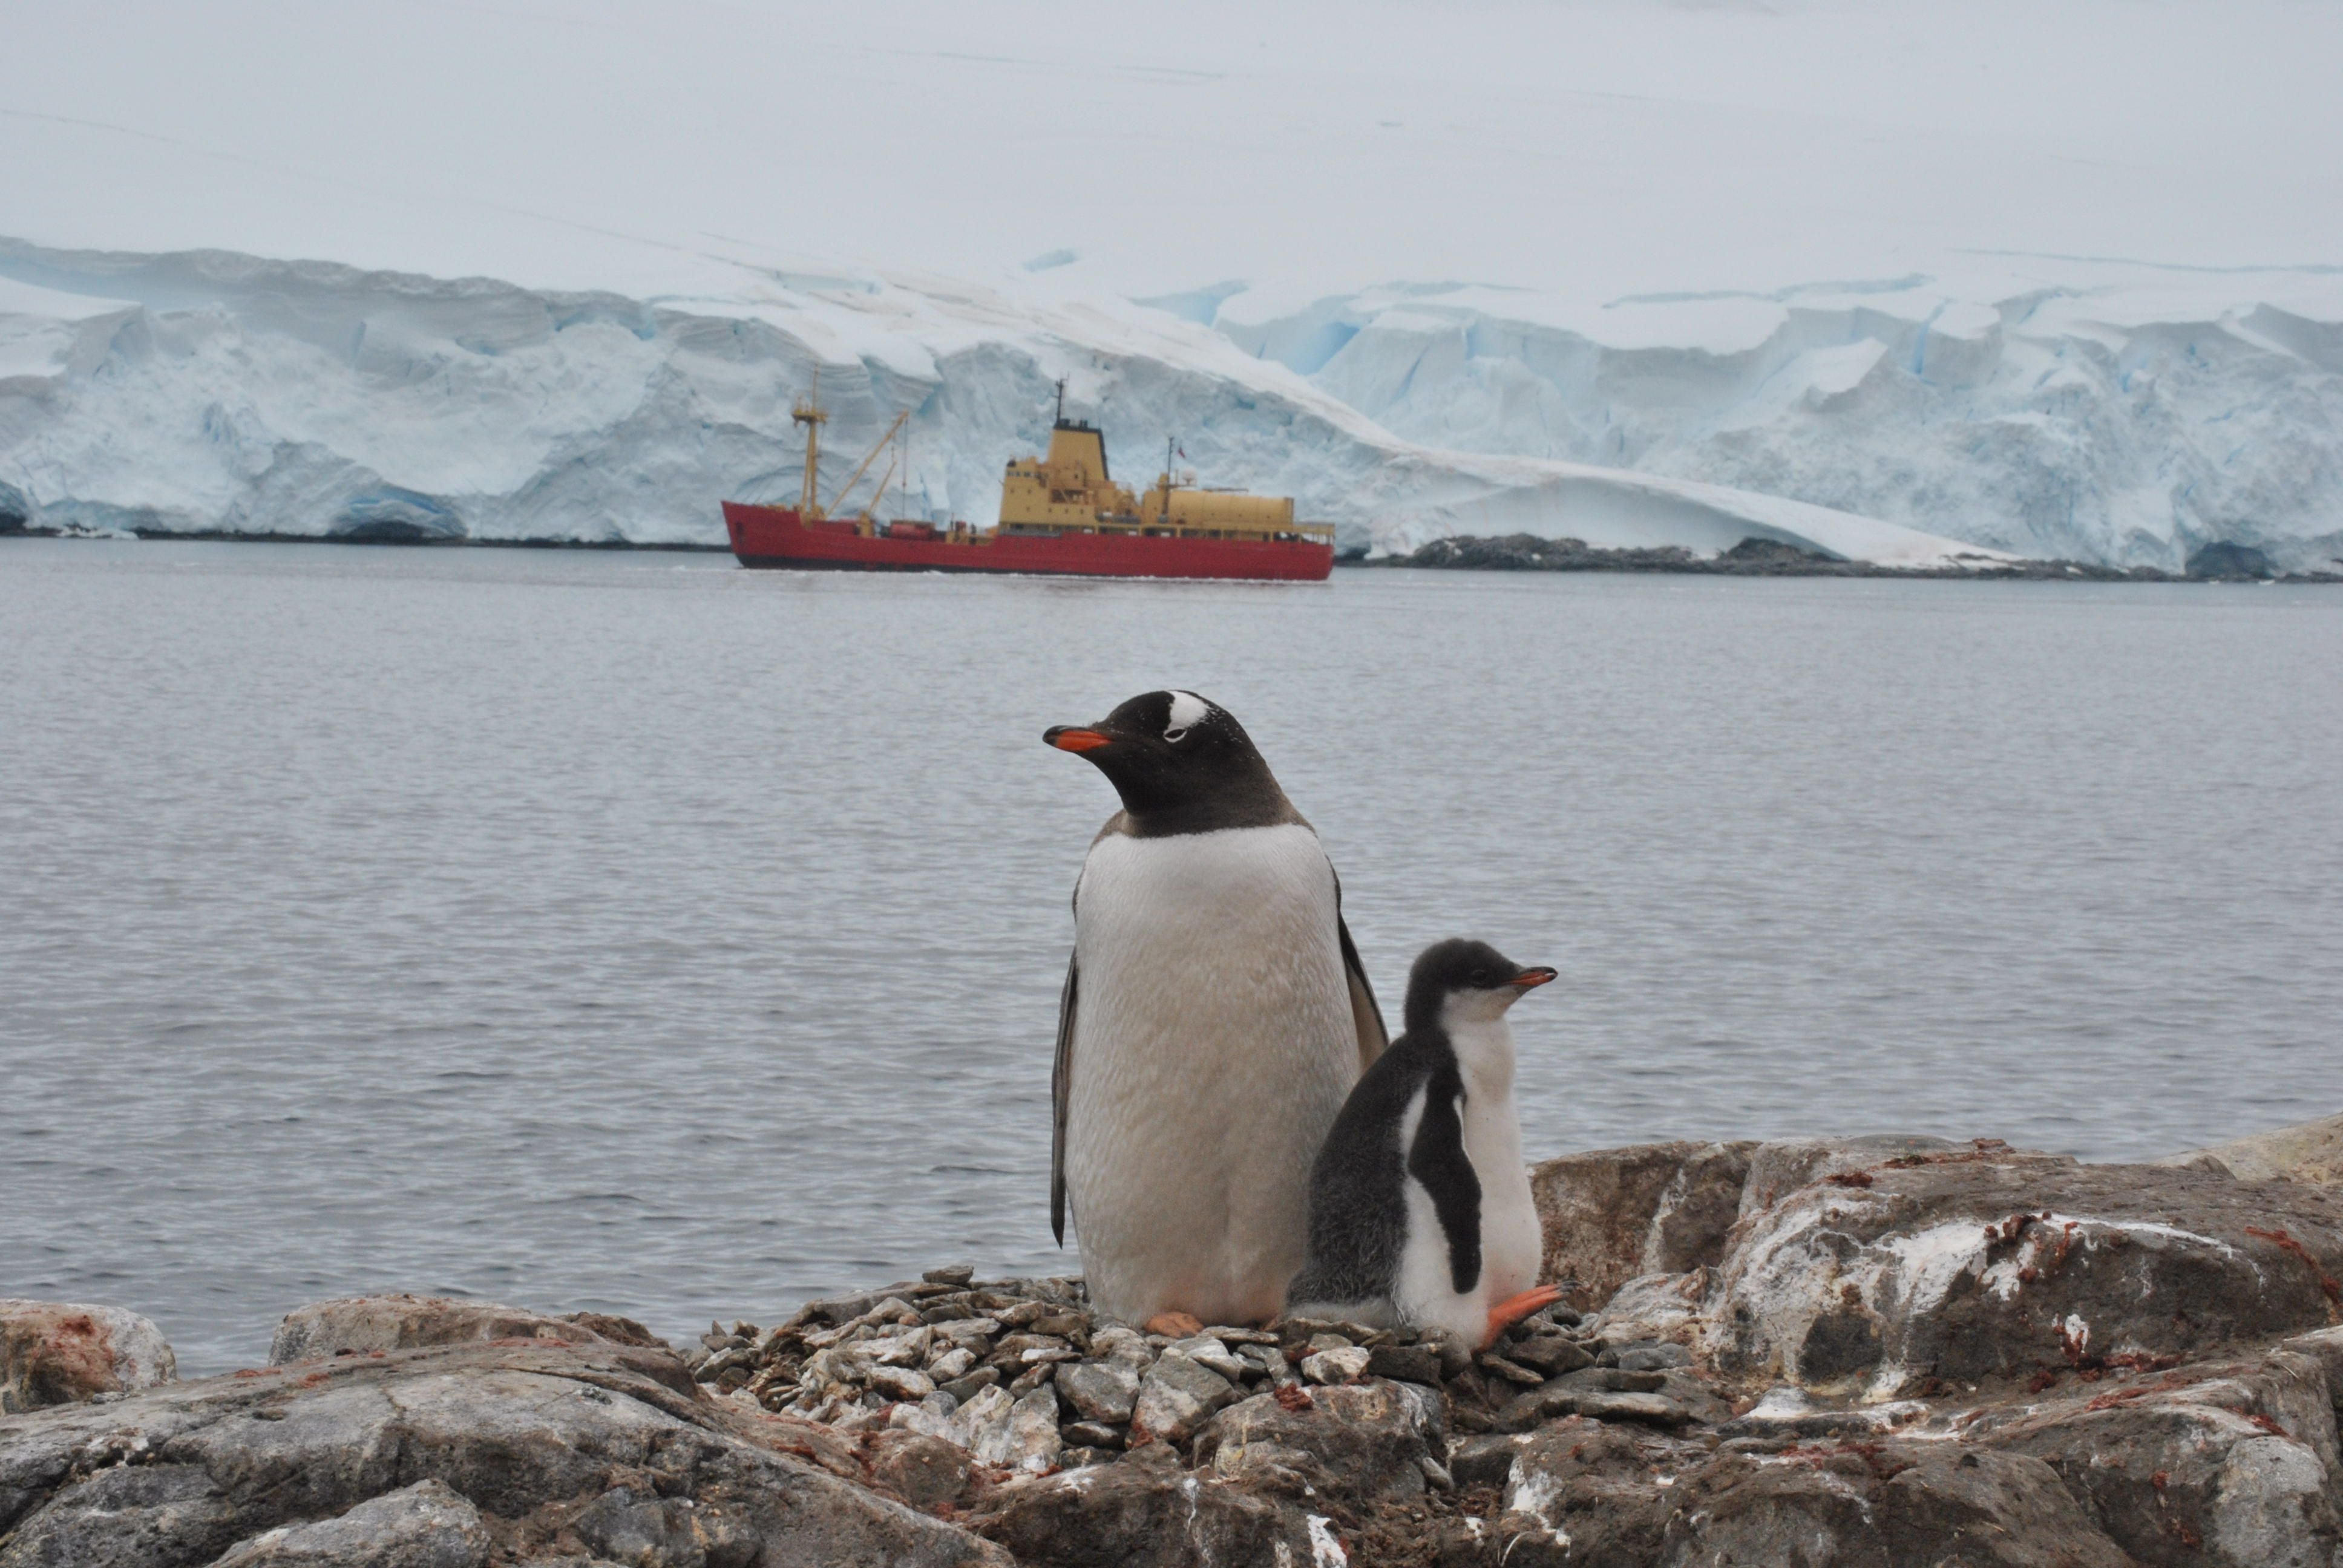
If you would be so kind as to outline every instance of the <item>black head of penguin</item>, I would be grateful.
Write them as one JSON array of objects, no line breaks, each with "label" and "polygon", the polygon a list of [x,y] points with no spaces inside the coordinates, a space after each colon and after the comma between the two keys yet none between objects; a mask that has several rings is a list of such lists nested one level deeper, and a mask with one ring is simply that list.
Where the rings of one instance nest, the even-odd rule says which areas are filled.
[{"label": "black head of penguin", "polygon": [[1161,690],[1132,697],[1095,725],[1052,727],[1042,736],[1046,744],[1083,756],[1101,771],[1118,791],[1133,835],[1150,837],[1302,821],[1237,719],[1217,705],[1188,691]]},{"label": "black head of penguin", "polygon": [[1411,970],[1404,1007],[1405,1028],[1410,1033],[1438,1030],[1445,1018],[1461,1021],[1498,1018],[1530,990],[1554,980],[1558,971],[1549,967],[1521,967],[1483,942],[1455,937],[1434,944],[1421,953]]}]

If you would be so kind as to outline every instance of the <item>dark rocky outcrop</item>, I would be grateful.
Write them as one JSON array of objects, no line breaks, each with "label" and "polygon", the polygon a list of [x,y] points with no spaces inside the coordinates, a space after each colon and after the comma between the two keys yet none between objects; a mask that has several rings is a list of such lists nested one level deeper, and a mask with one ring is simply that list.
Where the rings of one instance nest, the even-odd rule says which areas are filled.
[{"label": "dark rocky outcrop", "polygon": [[1881,1568],[1944,1563],[2014,1568],[2127,1568],[2131,1561],[2076,1503],[2051,1468],[2038,1460],[2000,1452],[1958,1450],[1938,1443],[1830,1444],[1773,1454],[1722,1454],[1684,1478],[1680,1493],[1671,1499],[1660,1553],[1644,1560],[1672,1563],[1831,1563]]},{"label": "dark rocky outcrop", "polygon": [[2343,1197],[2321,1188],[2252,1188],[2202,1171],[2153,1166],[2079,1166],[2067,1160],[2000,1151],[1907,1156],[1801,1189],[1743,1220],[1709,1296],[1712,1345],[1722,1365],[1878,1400],[1902,1396],[1934,1383],[2060,1373],[2096,1361],[2129,1365],[2215,1353],[2224,1346],[2309,1330],[2334,1322],[2337,1272],[2343,1271]]},{"label": "dark rocky outcrop", "polygon": [[1683,547],[1612,549],[1591,547],[1584,540],[1519,534],[1498,538],[1458,536],[1432,540],[1407,557],[1393,557],[1378,563],[1441,569],[1531,570],[1698,571],[1712,565]]},{"label": "dark rocky outcrop", "polygon": [[977,1281],[966,1266],[802,1307],[776,1326],[719,1325],[679,1354],[621,1319],[568,1320],[481,1303],[395,1296],[321,1303],[287,1317],[277,1365],[0,1419],[0,1564],[293,1565],[608,1563],[768,1568],[799,1563],[1514,1567],[1747,1563],[2116,1568],[2127,1563],[2246,1568],[2336,1563],[2343,1544],[2343,1189],[2331,1187],[2331,1121],[2140,1166],[2088,1165],[2000,1143],[1906,1137],[1653,1145],[1568,1156],[1534,1172],[1551,1269],[1578,1292],[1482,1349],[1437,1336],[1302,1320],[1153,1334],[1091,1313],[1080,1280]]},{"label": "dark rocky outcrop", "polygon": [[1568,1301],[1582,1311],[1607,1302],[1625,1281],[1638,1275],[1684,1272],[1720,1256],[1725,1237],[1737,1220],[1755,1142],[1705,1143],[1679,1141],[1564,1156],[1533,1168],[1532,1185],[1544,1234],[1544,1278],[1570,1282]]},{"label": "dark rocky outcrop", "polygon": [[2258,548],[2226,540],[2217,540],[2203,546],[2187,557],[2185,570],[2188,578],[2218,580],[2254,580],[2270,578],[2276,575],[2266,553]]},{"label": "dark rocky outcrop", "polygon": [[2328,1330],[2248,1357],[2189,1365],[2116,1383],[2073,1384],[2062,1397],[1986,1408],[1967,1425],[1965,1441],[1975,1451],[2028,1455],[2046,1464],[2121,1550],[2144,1562],[2288,1564],[2330,1562],[2343,1528],[2338,1503],[2334,1365],[2343,1335]]},{"label": "dark rocky outcrop", "polygon": [[1806,576],[2137,581],[2173,581],[2172,575],[2151,568],[2120,568],[2066,560],[2016,559],[1980,553],[1958,565],[1930,568],[1901,568],[1837,558],[1779,539],[1750,536],[1714,556],[1700,556],[1683,547],[1606,548],[1575,538],[1518,534],[1502,537],[1453,536],[1430,541],[1410,554],[1373,558],[1365,565],[1443,569],[1540,571],[1660,572],[1735,576]]},{"label": "dark rocky outcrop", "polygon": [[1834,561],[1842,558],[1820,550],[1806,548],[1781,540],[1749,536],[1716,556],[1717,561],[1745,567],[1800,566]]},{"label": "dark rocky outcrop", "polygon": [[[1455,536],[1432,540],[1411,553],[1366,558],[1344,557],[1344,564],[1441,569],[1587,572],[1659,572],[1705,575],[2131,582],[2268,579],[2278,576],[2264,551],[2227,542],[2207,545],[2188,558],[2185,572],[2177,574],[2150,567],[2120,568],[2067,559],[2015,558],[1979,552],[1939,567],[1900,567],[1842,558],[1783,540],[1752,536],[1713,556],[1700,556],[1682,547],[1607,548],[1580,539],[1518,534],[1501,537]],[[2277,580],[2296,583],[2338,583],[2343,574],[2322,568],[2291,571]]]}]

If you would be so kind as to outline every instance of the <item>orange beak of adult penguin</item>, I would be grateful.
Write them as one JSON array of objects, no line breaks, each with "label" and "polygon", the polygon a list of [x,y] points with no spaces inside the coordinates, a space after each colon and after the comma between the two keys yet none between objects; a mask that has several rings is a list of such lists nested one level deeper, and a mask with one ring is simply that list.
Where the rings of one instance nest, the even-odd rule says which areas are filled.
[{"label": "orange beak of adult penguin", "polygon": [[1043,737],[1045,744],[1068,752],[1081,753],[1093,750],[1111,744],[1111,738],[1096,729],[1079,727],[1058,726],[1046,730]]},{"label": "orange beak of adult penguin", "polygon": [[1557,978],[1558,970],[1549,967],[1534,967],[1523,970],[1508,982],[1524,991],[1550,982]]}]

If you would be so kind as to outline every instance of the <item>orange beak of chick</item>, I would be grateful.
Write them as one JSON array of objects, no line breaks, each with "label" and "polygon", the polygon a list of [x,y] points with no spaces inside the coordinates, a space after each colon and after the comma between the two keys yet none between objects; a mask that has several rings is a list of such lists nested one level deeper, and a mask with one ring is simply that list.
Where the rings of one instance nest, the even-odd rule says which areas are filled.
[{"label": "orange beak of chick", "polygon": [[1509,983],[1524,990],[1549,983],[1557,978],[1558,970],[1549,967],[1535,967],[1524,970],[1513,977]]}]

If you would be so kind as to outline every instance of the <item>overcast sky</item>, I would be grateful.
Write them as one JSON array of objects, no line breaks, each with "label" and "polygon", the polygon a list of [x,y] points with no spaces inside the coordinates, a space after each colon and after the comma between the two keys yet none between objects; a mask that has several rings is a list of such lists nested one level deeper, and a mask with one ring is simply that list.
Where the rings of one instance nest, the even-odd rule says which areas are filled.
[{"label": "overcast sky", "polygon": [[2343,6],[2304,0],[1997,0],[1978,4],[1781,0],[1774,5],[846,5],[235,0],[203,5],[77,0],[10,6],[11,93],[0,114],[0,234],[56,246],[143,249],[206,246],[545,283],[687,287],[703,250],[788,266],[876,265],[988,278],[1053,252],[1073,252],[1069,281],[1134,295],[1235,277],[1307,294],[1396,279],[1467,278],[1591,297],[1936,271],[1994,250],[2121,256],[2199,267],[2343,262]]}]

